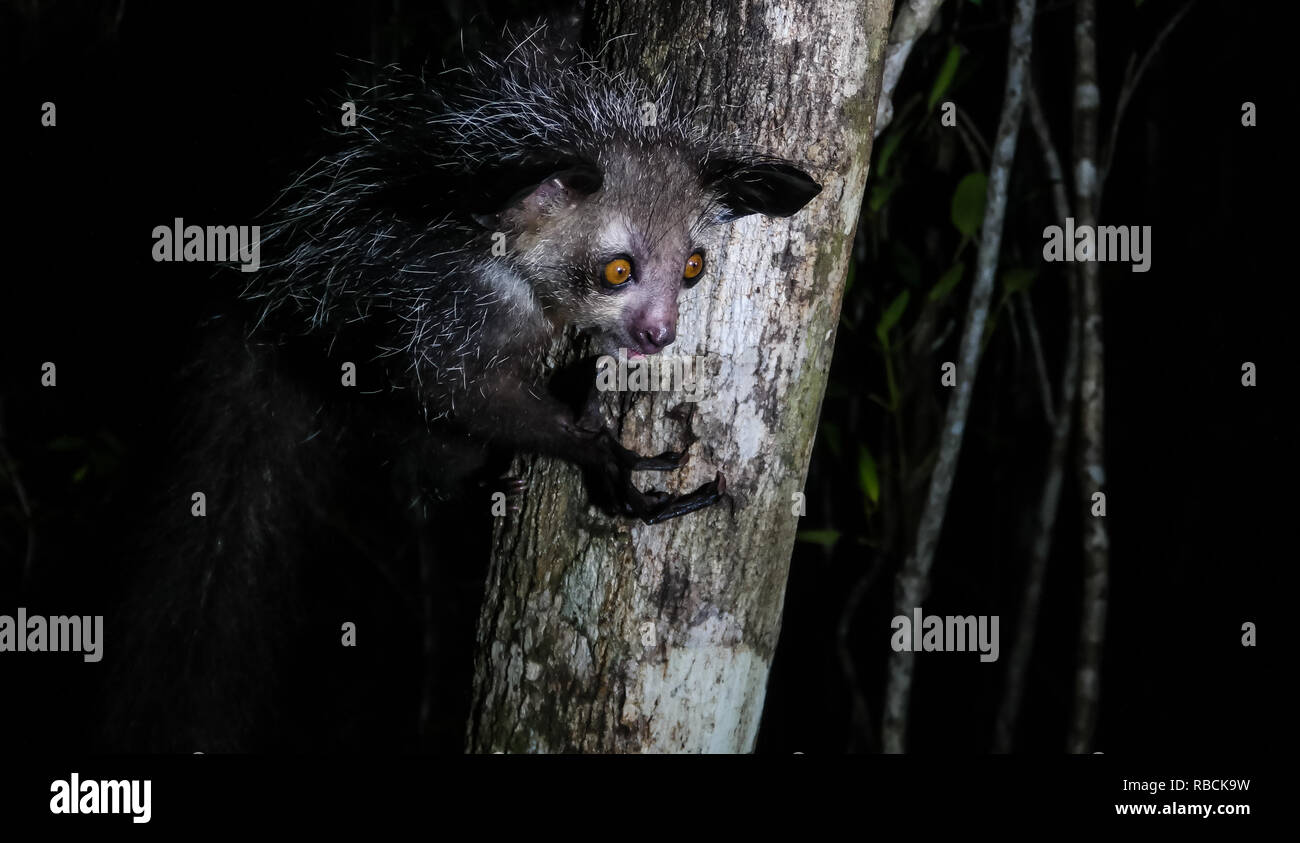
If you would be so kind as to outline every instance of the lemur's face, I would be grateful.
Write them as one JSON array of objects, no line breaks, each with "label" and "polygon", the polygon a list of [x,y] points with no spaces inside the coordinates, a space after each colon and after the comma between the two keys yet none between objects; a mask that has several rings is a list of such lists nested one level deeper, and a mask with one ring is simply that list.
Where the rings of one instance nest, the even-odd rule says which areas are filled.
[{"label": "lemur's face", "polygon": [[601,351],[609,354],[625,347],[631,356],[657,354],[676,339],[679,295],[705,278],[705,219],[712,203],[694,168],[672,151],[650,149],[618,156],[585,182],[586,171],[558,173],[522,200],[506,218],[513,230],[515,251],[544,305],[558,322],[585,330],[594,336]]},{"label": "lemur's face", "polygon": [[648,230],[638,215],[613,210],[602,220],[594,222],[593,234],[575,258],[575,265],[581,269],[571,279],[568,322],[593,334],[606,353],[625,347],[631,356],[656,354],[675,340],[679,298],[683,290],[693,286],[704,278],[705,250],[690,227],[676,223],[659,232]]},{"label": "lemur's face", "polygon": [[582,166],[559,171],[521,196],[500,217],[515,258],[553,321],[592,333],[604,354],[626,347],[630,356],[656,354],[675,340],[680,295],[708,277],[706,246],[712,226],[754,212],[786,215],[799,209],[821,188],[804,174],[785,164],[782,169],[743,166],[734,162],[715,162],[712,170],[673,148],[633,146],[613,153],[598,166]]}]

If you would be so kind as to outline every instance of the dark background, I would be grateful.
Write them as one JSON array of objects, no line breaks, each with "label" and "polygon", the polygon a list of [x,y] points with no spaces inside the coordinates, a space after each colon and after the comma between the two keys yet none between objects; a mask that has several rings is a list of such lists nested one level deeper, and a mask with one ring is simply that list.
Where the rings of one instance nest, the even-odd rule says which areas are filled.
[{"label": "dark background", "polygon": [[[6,80],[5,268],[0,297],[0,413],[4,445],[34,509],[35,566],[24,578],[27,526],[6,471],[0,477],[0,613],[104,614],[120,600],[145,493],[166,473],[176,371],[190,352],[194,325],[231,295],[230,277],[150,261],[150,230],[179,216],[200,224],[250,221],[310,159],[350,57],[437,67],[460,50],[460,27],[490,34],[520,9],[513,3],[436,3],[419,10],[390,3],[31,3],[0,2],[0,55]],[[1282,516],[1281,344],[1288,317],[1277,298],[1285,281],[1268,262],[1274,165],[1259,140],[1277,117],[1264,100],[1266,4],[1200,2],[1170,37],[1130,106],[1106,192],[1102,223],[1153,226],[1152,271],[1103,264],[1107,374],[1107,484],[1112,580],[1097,748],[1106,751],[1264,750],[1275,737],[1259,653],[1240,646],[1241,623],[1257,622],[1266,648],[1271,626],[1263,600],[1289,556],[1276,539]],[[901,180],[884,205],[864,214],[808,489],[807,530],[832,531],[797,544],[758,748],[768,752],[875,751],[888,647],[892,579],[915,530],[864,502],[855,457],[861,444],[882,464],[881,499],[917,499],[887,473],[892,420],[866,396],[886,390],[875,320],[903,288],[918,302],[949,264],[960,239],[948,218],[953,187],[972,167],[953,140],[916,115],[893,165]],[[1006,664],[1049,438],[1026,351],[1003,318],[989,337],[926,613],[1000,615]],[[1079,606],[1081,502],[1072,471],[1067,477],[1016,750],[1062,752],[1072,696]],[[78,751],[92,741],[100,676],[71,657],[0,655],[0,747]],[[987,140],[995,131],[1006,61],[1007,3],[950,1],[939,26],[915,50],[895,100],[924,99],[950,45],[965,51],[949,94]],[[985,752],[1002,688],[1002,673],[967,653],[922,659],[913,698],[911,748],[923,752]],[[450,697],[440,733],[422,741],[413,737],[415,621],[389,617],[374,661],[343,677],[371,683],[367,723],[383,733],[376,748],[456,750],[459,696]],[[1179,2],[1101,2],[1099,22],[1103,141],[1128,55],[1143,52]],[[1042,2],[1036,30],[1035,73],[1058,145],[1068,161],[1072,4]],[[1003,256],[1006,266],[1035,262],[1051,214],[1035,141],[1021,133]],[[1062,275],[1048,268],[1030,293],[1054,382],[1061,357],[1066,308]],[[468,557],[440,598],[468,662],[483,560]],[[944,394],[917,376],[905,386],[918,440],[942,411]],[[969,287],[968,276],[933,319],[958,322],[939,357],[951,360]],[[874,569],[844,641],[837,636],[849,592]],[[41,129],[38,108],[45,99],[58,103],[58,129]],[[1261,128],[1240,127],[1240,106],[1248,99],[1260,106]],[[39,365],[58,361],[59,389],[39,387]],[[1241,387],[1241,363],[1259,366],[1259,388]],[[853,715],[855,693],[870,716]]]}]

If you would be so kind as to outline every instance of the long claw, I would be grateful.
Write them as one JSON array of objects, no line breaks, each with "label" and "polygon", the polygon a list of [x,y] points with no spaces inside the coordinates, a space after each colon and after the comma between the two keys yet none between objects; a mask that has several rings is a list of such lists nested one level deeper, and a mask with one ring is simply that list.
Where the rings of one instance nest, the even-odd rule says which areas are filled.
[{"label": "long claw", "polygon": [[685,451],[668,451],[654,457],[640,457],[632,464],[631,469],[635,471],[665,471],[676,470],[684,464],[686,457]]},{"label": "long claw", "polygon": [[663,522],[716,504],[726,495],[726,485],[724,476],[719,471],[713,481],[702,485],[691,493],[679,496],[670,496],[658,512],[641,517],[647,525]]},{"label": "long claw", "polygon": [[520,496],[524,494],[529,487],[528,481],[521,477],[506,476],[499,478],[500,488],[508,497]]},{"label": "long claw", "polygon": [[669,411],[668,416],[685,424],[685,444],[681,450],[664,452],[654,457],[643,456],[622,446],[607,430],[591,431],[593,454],[605,454],[605,460],[595,459],[588,463],[589,488],[593,490],[593,501],[610,513],[641,518],[647,525],[660,523],[714,505],[724,498],[730,499],[723,474],[718,473],[713,480],[684,495],[677,495],[655,490],[642,491],[632,484],[630,474],[636,471],[670,471],[679,469],[685,464],[690,446],[698,440],[691,427],[696,405],[686,402]]}]

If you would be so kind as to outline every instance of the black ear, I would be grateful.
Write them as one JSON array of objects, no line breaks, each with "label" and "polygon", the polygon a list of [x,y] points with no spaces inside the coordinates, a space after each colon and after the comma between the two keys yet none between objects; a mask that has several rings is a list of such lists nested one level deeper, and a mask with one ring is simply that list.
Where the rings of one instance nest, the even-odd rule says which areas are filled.
[{"label": "black ear", "polygon": [[484,193],[473,214],[473,218],[481,225],[490,229],[500,228],[503,219],[528,224],[555,208],[569,205],[599,190],[603,182],[603,175],[598,168],[585,162],[553,161],[523,166],[513,171],[509,182],[512,192],[507,193],[508,188],[497,187]]},{"label": "black ear", "polygon": [[822,190],[821,185],[814,181],[807,173],[790,163],[779,159],[758,159],[750,161],[723,159],[710,162],[705,169],[705,186],[715,191],[722,209],[716,221],[726,222],[755,213],[778,217],[787,217],[797,212]]}]

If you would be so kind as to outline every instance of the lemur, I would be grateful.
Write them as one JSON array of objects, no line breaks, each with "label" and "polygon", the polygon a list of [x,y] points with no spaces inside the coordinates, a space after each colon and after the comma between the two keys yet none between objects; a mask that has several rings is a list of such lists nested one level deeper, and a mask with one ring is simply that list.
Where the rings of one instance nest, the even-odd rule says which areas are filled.
[{"label": "lemur", "polygon": [[[749,214],[791,216],[821,190],[799,166],[703,131],[699,112],[677,108],[670,85],[652,89],[629,74],[611,73],[582,51],[555,48],[533,31],[504,50],[430,79],[385,69],[376,85],[354,85],[355,124],[334,130],[336,146],[287,187],[263,226],[262,266],[239,296],[241,304],[209,325],[212,338],[189,372],[201,395],[181,428],[191,451],[178,467],[172,518],[155,532],[159,561],[150,588],[132,607],[136,632],[126,652],[148,667],[127,684],[121,727],[129,747],[215,751],[277,744],[262,716],[273,703],[243,704],[284,683],[271,665],[290,645],[263,634],[266,616],[295,611],[301,581],[321,574],[310,563],[343,543],[367,544],[356,524],[411,508],[419,494],[450,495],[496,450],[559,456],[585,470],[593,497],[614,514],[658,522],[715,503],[724,494],[720,478],[684,496],[642,491],[631,484],[631,471],[679,467],[680,451],[646,458],[621,446],[596,415],[562,402],[548,389],[547,350],[566,329],[585,333],[599,352],[656,355],[675,340],[679,296],[708,278],[709,239],[718,226]],[[388,475],[392,498],[352,500],[347,491],[358,473]],[[351,361],[360,369],[356,389],[340,386],[340,364]],[[206,513],[199,519],[189,510],[191,491],[204,492]]]}]

